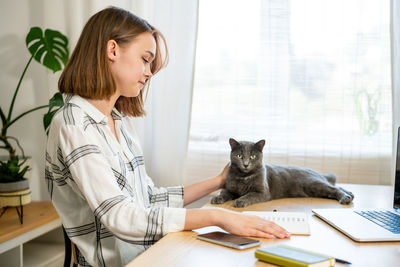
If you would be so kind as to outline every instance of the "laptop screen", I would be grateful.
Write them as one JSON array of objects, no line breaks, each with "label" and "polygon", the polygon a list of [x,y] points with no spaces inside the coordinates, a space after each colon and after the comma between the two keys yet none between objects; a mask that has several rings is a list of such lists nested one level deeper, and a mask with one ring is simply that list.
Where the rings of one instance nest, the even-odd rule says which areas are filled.
[{"label": "laptop screen", "polygon": [[394,208],[398,210],[399,212],[400,208],[400,128],[399,126],[398,133],[397,147],[396,160],[396,170],[395,177],[394,196]]}]

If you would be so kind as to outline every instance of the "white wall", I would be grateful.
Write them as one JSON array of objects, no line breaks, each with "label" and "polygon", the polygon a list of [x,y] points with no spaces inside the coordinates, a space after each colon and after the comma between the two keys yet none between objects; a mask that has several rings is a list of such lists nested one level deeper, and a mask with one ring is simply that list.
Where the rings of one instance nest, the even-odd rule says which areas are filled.
[{"label": "white wall", "polygon": [[[1,0],[0,5],[0,81],[1,86],[0,97],[0,105],[4,112],[8,113],[8,109],[10,105],[12,97],[20,76],[26,64],[30,57],[29,53],[25,46],[25,37],[31,26],[44,26],[43,15],[43,10],[37,9],[37,5],[43,1],[37,1],[19,0],[15,1],[9,0]],[[18,138],[27,155],[32,156],[32,169],[30,177],[30,181],[33,200],[41,200],[48,199],[47,191],[44,180],[44,160],[45,142],[46,136],[43,129],[42,122],[42,116],[45,112],[44,109],[30,114],[20,120],[10,127],[8,134]],[[23,81],[14,108],[13,117],[27,110],[47,103],[50,95],[49,88],[56,89],[56,81],[49,83],[47,77],[51,72],[47,70],[37,62],[32,61]],[[0,150],[1,156],[8,153],[4,150]]]}]

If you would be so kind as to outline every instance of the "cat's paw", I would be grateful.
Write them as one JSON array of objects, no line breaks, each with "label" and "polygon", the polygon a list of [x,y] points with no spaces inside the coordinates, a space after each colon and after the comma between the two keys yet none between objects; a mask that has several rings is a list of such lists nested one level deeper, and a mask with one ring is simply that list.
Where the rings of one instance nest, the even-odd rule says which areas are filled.
[{"label": "cat's paw", "polygon": [[219,195],[212,197],[211,202],[211,204],[221,204],[227,201],[221,196]]},{"label": "cat's paw", "polygon": [[347,193],[350,195],[352,201],[354,198],[354,196],[352,192],[348,191]]},{"label": "cat's paw", "polygon": [[354,194],[350,191],[346,190],[341,187],[339,187],[340,190],[346,194],[350,195],[352,201],[354,198]]},{"label": "cat's paw", "polygon": [[233,203],[233,206],[237,208],[245,207],[249,205],[251,203],[247,203],[249,202],[245,200],[238,198],[240,199],[236,199]]},{"label": "cat's paw", "polygon": [[355,196],[353,196],[346,194],[345,195],[344,194],[340,200],[339,198],[339,203],[343,205],[346,205],[351,203],[354,197]]}]

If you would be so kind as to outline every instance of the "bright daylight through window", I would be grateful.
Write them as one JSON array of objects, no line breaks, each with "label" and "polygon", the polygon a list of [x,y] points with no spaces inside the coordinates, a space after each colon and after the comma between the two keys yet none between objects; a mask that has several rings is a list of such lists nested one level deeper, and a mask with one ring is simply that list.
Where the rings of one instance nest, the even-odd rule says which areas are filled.
[{"label": "bright daylight through window", "polygon": [[301,166],[336,174],[340,182],[390,184],[390,167],[392,151],[392,133],[390,51],[389,0],[297,0],[293,1],[253,0],[249,1],[231,0],[200,0],[198,35],[190,136],[186,171],[188,176],[201,177],[214,174],[229,161],[230,148],[227,140],[232,137],[242,140],[257,141],[265,138],[264,162],[275,164]]}]

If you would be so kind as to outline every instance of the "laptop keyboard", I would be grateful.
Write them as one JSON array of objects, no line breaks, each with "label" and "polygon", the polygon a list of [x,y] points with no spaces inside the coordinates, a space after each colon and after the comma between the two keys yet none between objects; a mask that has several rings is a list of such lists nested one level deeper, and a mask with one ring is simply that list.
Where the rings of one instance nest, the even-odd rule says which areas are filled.
[{"label": "laptop keyboard", "polygon": [[392,212],[388,211],[353,211],[356,213],[375,223],[388,230],[396,234],[400,234],[400,216]]}]

